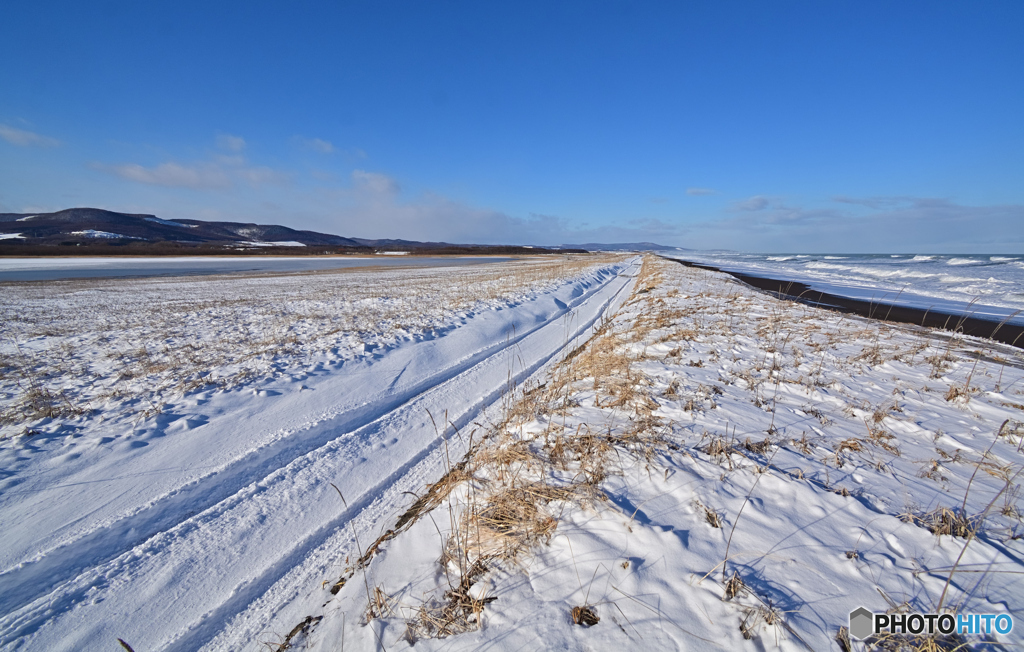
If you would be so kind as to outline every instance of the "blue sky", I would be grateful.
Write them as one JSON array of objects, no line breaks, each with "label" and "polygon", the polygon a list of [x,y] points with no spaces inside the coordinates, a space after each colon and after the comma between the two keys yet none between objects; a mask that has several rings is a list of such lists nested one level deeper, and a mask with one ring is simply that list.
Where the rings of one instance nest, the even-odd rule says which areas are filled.
[{"label": "blue sky", "polygon": [[645,240],[687,247],[759,251],[1024,253],[1024,2],[852,1],[554,2],[63,2],[11,0],[0,14],[0,212],[33,212],[83,205],[184,218],[276,223],[350,236],[522,244]]}]

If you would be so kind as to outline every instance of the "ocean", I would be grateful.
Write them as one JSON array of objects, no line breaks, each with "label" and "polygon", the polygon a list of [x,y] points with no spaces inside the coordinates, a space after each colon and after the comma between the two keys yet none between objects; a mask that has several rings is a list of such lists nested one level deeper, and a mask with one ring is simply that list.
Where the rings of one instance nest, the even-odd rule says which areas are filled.
[{"label": "ocean", "polygon": [[999,321],[1008,318],[1010,322],[1024,324],[1024,255],[874,254],[757,254],[722,251],[669,251],[661,253],[670,257],[767,278],[802,282],[814,289],[851,298],[913,307],[955,314],[967,314]]}]

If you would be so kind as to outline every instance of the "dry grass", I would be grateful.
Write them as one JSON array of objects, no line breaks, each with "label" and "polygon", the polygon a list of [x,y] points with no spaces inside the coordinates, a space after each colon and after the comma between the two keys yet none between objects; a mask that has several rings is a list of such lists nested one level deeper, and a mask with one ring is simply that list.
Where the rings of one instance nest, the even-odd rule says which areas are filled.
[{"label": "dry grass", "polygon": [[92,279],[29,284],[5,283],[0,290],[0,425],[15,425],[42,418],[67,419],[115,404],[128,415],[139,415],[190,391],[207,387],[224,388],[290,371],[323,356],[345,359],[442,329],[484,301],[514,301],[529,289],[549,287],[614,258],[605,256],[563,256],[552,258],[458,268],[459,283],[444,280],[453,272],[411,268],[366,270],[354,269],[310,273],[179,279]]},{"label": "dry grass", "polygon": [[[655,477],[663,457],[686,457],[710,484],[747,473],[803,482],[849,497],[850,491],[828,476],[831,464],[887,474],[901,455],[902,434],[914,411],[914,400],[904,386],[864,399],[843,390],[864,367],[913,358],[927,349],[891,342],[895,328],[856,320],[856,329],[842,328],[845,317],[822,324],[805,319],[807,308],[767,299],[762,305],[739,293],[726,299],[703,291],[666,303],[662,264],[648,257],[636,281],[637,292],[626,301],[638,315],[633,322],[606,320],[589,341],[577,348],[539,384],[511,389],[502,417],[472,449],[452,479],[453,487],[437,491],[438,501],[422,496],[413,513],[448,507],[450,524],[438,559],[449,588],[424,600],[408,623],[411,638],[441,637],[478,628],[491,598],[468,590],[489,573],[529,570],[533,552],[554,539],[568,511],[612,509],[602,488],[609,477],[647,473]],[[752,639],[765,629],[799,639],[767,597],[754,594],[736,570],[728,577],[730,532],[722,565],[723,596],[740,609],[742,636]],[[926,514],[909,514],[904,518],[940,536],[946,533],[969,543],[983,523],[982,515],[967,517],[962,509],[940,508]],[[763,411],[767,430],[737,438],[713,411],[719,402],[734,401],[741,392]],[[876,649],[946,650],[946,641],[904,638],[878,639]],[[955,342],[949,339],[929,361],[935,374],[959,370]],[[936,450],[941,459],[924,461],[921,475],[945,482],[943,465],[963,462],[960,452]],[[975,468],[1011,484],[1015,470],[995,458],[984,457]],[[724,513],[693,499],[694,517],[719,530],[725,525]],[[586,601],[570,610],[570,622],[593,627],[599,622],[594,606]],[[1017,421],[1000,429],[998,440],[1024,443],[1024,426]],[[657,400],[685,414],[683,427],[661,418]],[[835,553],[862,565],[868,556],[844,546]],[[1017,514],[1016,501],[1008,490],[1000,510],[1005,516]],[[840,354],[852,341],[863,344],[863,351],[851,359]],[[595,410],[609,416],[606,423],[585,422],[581,416]],[[796,462],[772,464],[777,452],[804,457]],[[741,527],[742,506],[735,516],[729,511],[731,530]],[[777,430],[775,416],[789,408],[800,418],[780,418]],[[848,636],[836,638],[841,648],[852,649]],[[852,436],[863,423],[867,435]],[[834,418],[843,434],[835,437]],[[972,386],[958,378],[955,386]],[[794,435],[793,427],[809,429]]]},{"label": "dry grass", "polygon": [[726,581],[724,588],[724,595],[723,599],[727,601],[731,600],[741,593],[746,588],[744,583],[737,572],[734,572],[732,576]]},{"label": "dry grass", "polygon": [[981,519],[977,517],[971,517],[961,511],[944,507],[939,507],[929,512],[922,514],[906,514],[904,519],[928,530],[937,536],[948,535],[967,539],[973,536],[979,528]]},{"label": "dry grass", "polygon": [[570,615],[573,624],[591,627],[599,623],[600,619],[593,606],[577,606],[572,608]]},{"label": "dry grass", "polygon": [[[438,561],[449,586],[439,595],[426,597],[407,621],[407,638],[412,641],[426,637],[441,638],[477,628],[485,606],[495,598],[475,598],[469,591],[485,574],[500,569],[513,569],[528,561],[530,551],[550,541],[565,509],[592,509],[606,500],[600,484],[610,475],[622,473],[623,464],[650,463],[672,446],[662,431],[662,421],[651,414],[658,404],[648,395],[654,389],[636,366],[650,333],[666,321],[656,316],[626,331],[613,330],[607,321],[585,345],[576,349],[554,369],[544,384],[509,390],[519,398],[503,403],[503,416],[468,450],[466,457],[420,495],[389,530],[363,554],[356,567],[369,563],[380,544],[408,527],[428,511],[447,508],[450,527]],[[629,415],[620,427],[595,429],[584,423],[567,425],[564,420],[573,407],[565,398],[584,389],[592,390],[597,407]],[[633,301],[657,287],[657,276],[646,263],[637,280]],[[600,621],[592,604],[573,609],[572,621],[589,627]],[[718,515],[711,511],[712,518],[721,525]],[[546,425],[538,430],[538,418]]]}]

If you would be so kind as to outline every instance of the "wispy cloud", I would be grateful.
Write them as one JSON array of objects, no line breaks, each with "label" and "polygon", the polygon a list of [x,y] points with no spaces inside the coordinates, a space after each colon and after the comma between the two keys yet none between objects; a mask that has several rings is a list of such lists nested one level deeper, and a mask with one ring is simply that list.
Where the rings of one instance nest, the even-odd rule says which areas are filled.
[{"label": "wispy cloud", "polygon": [[292,139],[295,143],[302,147],[319,153],[330,154],[335,152],[335,146],[329,141],[318,138],[307,138],[296,136]]},{"label": "wispy cloud", "polygon": [[877,196],[862,198],[841,195],[832,197],[832,201],[839,203],[862,206],[877,210],[914,202],[916,198],[905,196]]},{"label": "wispy cloud", "polygon": [[390,238],[484,244],[512,244],[555,245],[568,243],[642,241],[655,239],[676,241],[681,232],[679,225],[653,220],[637,219],[618,226],[592,225],[576,222],[552,215],[530,213],[525,217],[513,216],[498,210],[476,207],[429,191],[416,197],[404,198],[399,181],[386,174],[361,170],[353,170],[348,188],[322,191],[321,200],[333,204],[333,220],[319,220],[318,228],[332,232],[357,237]]},{"label": "wispy cloud", "polygon": [[226,134],[217,135],[216,144],[219,149],[230,152],[242,152],[246,146],[246,141],[242,137]]},{"label": "wispy cloud", "polygon": [[357,190],[366,192],[378,198],[391,197],[396,195],[400,192],[400,188],[396,180],[382,173],[369,172],[357,169],[352,172],[351,177],[354,186]]},{"label": "wispy cloud", "polygon": [[187,166],[172,162],[167,162],[154,167],[146,167],[134,163],[110,166],[99,164],[92,166],[97,169],[108,172],[126,180],[151,185],[197,189],[210,189],[225,188],[231,185],[230,180],[223,170],[211,164],[191,166]]},{"label": "wispy cloud", "polygon": [[900,196],[859,198],[833,197],[833,201],[851,206],[847,209],[793,206],[780,199],[757,196],[736,204],[722,217],[694,225],[691,234],[699,247],[716,247],[758,251],[861,252],[999,252],[1024,248],[1024,204],[967,206],[942,198]]},{"label": "wispy cloud", "polygon": [[264,166],[242,166],[232,170],[228,170],[228,174],[233,174],[253,187],[258,187],[268,185],[285,185],[289,183],[291,179],[291,174]]},{"label": "wispy cloud", "polygon": [[251,166],[243,156],[218,156],[210,160],[186,165],[171,161],[150,167],[134,163],[115,165],[96,163],[91,167],[130,181],[150,185],[198,190],[217,190],[231,188],[237,181],[253,187],[259,187],[269,185],[286,185],[291,180],[288,173],[263,166]]},{"label": "wispy cloud", "polygon": [[759,196],[754,196],[742,201],[736,202],[732,205],[733,210],[744,211],[762,211],[769,207],[770,202],[767,197],[758,195]]},{"label": "wispy cloud", "polygon": [[4,124],[0,123],[0,138],[14,145],[24,147],[42,147],[46,148],[59,146],[61,144],[59,140],[30,131],[20,129]]},{"label": "wispy cloud", "polygon": [[718,194],[718,191],[710,188],[692,187],[686,189],[686,194],[692,196],[700,196],[713,195]]}]

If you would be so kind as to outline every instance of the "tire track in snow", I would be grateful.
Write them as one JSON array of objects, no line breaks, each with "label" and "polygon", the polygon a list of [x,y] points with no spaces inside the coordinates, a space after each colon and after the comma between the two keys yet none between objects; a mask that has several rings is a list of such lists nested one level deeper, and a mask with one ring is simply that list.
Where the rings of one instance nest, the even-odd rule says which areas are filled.
[{"label": "tire track in snow", "polygon": [[[290,571],[301,564],[310,552],[320,547],[346,525],[358,519],[374,504],[389,503],[385,496],[396,499],[405,493],[414,493],[422,489],[425,483],[437,478],[411,473],[441,447],[444,442],[443,436],[436,436],[404,464],[361,495],[341,514],[311,534],[242,591],[236,591],[230,600],[204,616],[202,623],[190,629],[187,634],[166,648],[169,652],[187,652],[198,649],[212,640],[229,619],[242,611],[255,600],[269,591]],[[516,385],[520,385],[562,353],[575,341],[586,333],[603,317],[629,284],[624,282],[613,295],[602,303],[594,316],[566,337],[563,344],[510,378]],[[449,422],[459,431],[464,430],[488,408],[494,405],[506,391],[506,384],[494,387],[460,415],[449,414]],[[431,398],[428,394],[436,392],[444,394],[445,385],[464,379],[460,377],[451,379],[417,397],[402,409],[409,415],[424,414]],[[364,428],[383,432],[388,429],[384,423],[374,423]],[[357,527],[356,531],[366,534],[372,532],[372,527]],[[544,326],[556,327],[557,319],[551,319]],[[329,499],[333,498],[333,489],[325,489]],[[389,414],[384,419],[393,419],[397,415]],[[371,514],[367,520],[372,520],[376,514]],[[426,418],[420,424],[426,426]],[[505,363],[499,363],[504,369]]]},{"label": "tire track in snow", "polygon": [[[359,455],[373,455],[373,448],[394,433],[411,427],[423,431],[427,406],[442,407],[456,393],[479,397],[451,420],[461,429],[501,396],[508,378],[501,372],[499,382],[483,389],[472,377],[489,370],[493,379],[495,368],[507,369],[502,357],[547,330],[557,329],[559,319],[618,285],[617,289],[570,338],[545,354],[531,358],[532,363],[515,376],[519,383],[558,355],[570,341],[591,327],[628,283],[616,284],[614,276],[589,289],[578,284],[568,304],[557,300],[557,310],[522,333],[484,348],[400,391],[341,413],[235,461],[216,472],[164,496],[129,517],[67,545],[66,555],[47,555],[34,564],[25,564],[4,578],[4,585],[36,588],[29,599],[19,590],[4,590],[6,596],[18,595],[20,604],[2,609],[9,615],[0,619],[0,644],[9,643],[65,618],[80,619],[71,612],[91,610],[82,608],[87,596],[102,592],[114,601],[120,591],[130,589],[134,578],[156,576],[169,554],[173,572],[172,584],[185,584],[195,559],[204,559],[203,546],[220,537],[245,547],[245,537],[259,537],[263,521],[254,506],[258,503],[270,513],[295,505],[296,498],[317,500],[321,497],[289,491],[288,486],[329,487],[333,470]],[[297,528],[298,539],[239,582],[213,609],[194,609],[196,618],[184,632],[163,632],[164,643],[176,638],[172,649],[193,649],[214,637],[230,617],[248,607],[340,528],[363,514],[369,505],[406,479],[411,488],[419,489],[420,478],[409,479],[410,472],[436,449],[443,440],[435,434],[405,453],[398,466],[382,478],[379,473],[361,494],[351,488],[367,478],[343,483],[352,502],[348,510],[331,516],[318,511],[306,520],[316,525]],[[242,534],[226,532],[221,522],[237,518]]]},{"label": "tire track in snow", "polygon": [[466,371],[491,356],[498,355],[514,346],[550,321],[556,320],[603,288],[605,283],[584,290],[577,281],[571,306],[554,298],[558,309],[547,321],[535,324],[509,340],[495,343],[463,358],[455,364],[431,374],[404,388],[397,386],[408,366],[400,367],[386,390],[367,403],[351,407],[249,453],[202,477],[159,497],[137,511],[48,550],[41,551],[37,558],[0,573],[0,613],[9,613],[29,603],[86,569],[114,558],[156,534],[171,528],[197,513],[229,497],[254,481],[264,478],[278,469],[339,437],[351,436],[358,429],[399,408],[424,392]]}]

